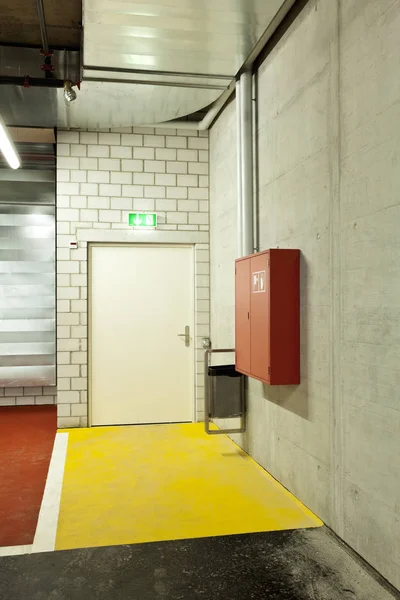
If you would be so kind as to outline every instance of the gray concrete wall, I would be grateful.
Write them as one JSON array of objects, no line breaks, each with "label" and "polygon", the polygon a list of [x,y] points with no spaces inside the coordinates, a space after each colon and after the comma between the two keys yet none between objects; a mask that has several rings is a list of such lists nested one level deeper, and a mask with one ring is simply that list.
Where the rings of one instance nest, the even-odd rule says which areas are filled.
[{"label": "gray concrete wall", "polygon": [[[300,248],[302,252],[301,277],[301,358],[302,380],[300,387],[269,387],[250,379],[248,432],[235,440],[318,515],[389,580],[400,588],[400,414],[399,410],[400,302],[400,202],[398,181],[400,177],[400,91],[398,39],[400,28],[400,1],[386,0],[311,0],[261,66],[257,74],[257,194],[259,198],[260,248]],[[214,347],[230,347],[234,337],[233,261],[236,255],[236,122],[234,102],[226,108],[212,129],[210,139],[211,197],[211,330]]]},{"label": "gray concrete wall", "polygon": [[211,213],[213,222],[213,226],[210,232],[210,260],[212,264],[212,269],[210,275],[210,297],[213,298],[211,319],[212,339],[214,348],[234,348],[234,262],[236,255],[237,210],[236,205],[237,194],[236,165],[236,120],[235,101],[228,105],[213,129],[210,141],[210,182],[212,182],[212,192],[214,200]]},{"label": "gray concrete wall", "polygon": [[400,588],[400,259],[400,56],[399,47],[400,25],[400,2],[391,0],[350,0],[342,2],[340,55],[341,91],[340,115],[341,135],[340,237],[341,259],[340,279],[342,316],[341,371],[343,458],[342,466],[343,538]]}]

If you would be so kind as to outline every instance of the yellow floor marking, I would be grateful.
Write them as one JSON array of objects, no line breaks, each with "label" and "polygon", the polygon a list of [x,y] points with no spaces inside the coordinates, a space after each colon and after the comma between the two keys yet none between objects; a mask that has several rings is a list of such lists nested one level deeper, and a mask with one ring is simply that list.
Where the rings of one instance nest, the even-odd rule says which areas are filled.
[{"label": "yellow floor marking", "polygon": [[225,436],[206,436],[201,424],[126,427],[108,427],[70,430],[56,542],[56,549],[63,549],[203,537],[264,531],[314,527],[323,525],[319,519]]}]

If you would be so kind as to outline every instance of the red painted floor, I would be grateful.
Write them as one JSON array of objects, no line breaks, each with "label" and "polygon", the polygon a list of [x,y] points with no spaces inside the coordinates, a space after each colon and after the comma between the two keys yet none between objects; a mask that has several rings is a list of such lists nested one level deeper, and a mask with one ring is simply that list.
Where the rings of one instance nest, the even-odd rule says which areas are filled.
[{"label": "red painted floor", "polygon": [[28,407],[0,407],[0,546],[9,546],[31,544],[33,541],[48,471],[57,425],[56,406],[30,406]]}]

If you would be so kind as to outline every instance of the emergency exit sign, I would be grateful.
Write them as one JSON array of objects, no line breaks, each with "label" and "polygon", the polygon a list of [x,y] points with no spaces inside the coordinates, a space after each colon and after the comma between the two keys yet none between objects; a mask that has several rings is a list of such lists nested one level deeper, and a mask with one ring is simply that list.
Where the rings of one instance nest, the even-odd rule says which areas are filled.
[{"label": "emergency exit sign", "polygon": [[155,228],[157,225],[157,213],[144,213],[136,212],[129,214],[129,225],[131,226],[143,228]]}]

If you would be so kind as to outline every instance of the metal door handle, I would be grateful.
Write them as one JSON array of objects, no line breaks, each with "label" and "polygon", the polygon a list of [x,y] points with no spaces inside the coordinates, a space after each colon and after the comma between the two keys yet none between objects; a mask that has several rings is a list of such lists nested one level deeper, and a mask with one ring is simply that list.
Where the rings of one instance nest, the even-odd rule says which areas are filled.
[{"label": "metal door handle", "polygon": [[181,334],[177,334],[178,336],[184,338],[186,347],[189,347],[190,343],[190,330],[189,326],[185,326],[185,333]]}]

